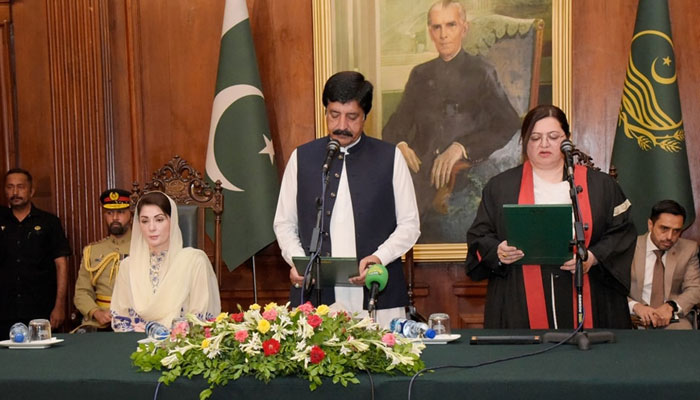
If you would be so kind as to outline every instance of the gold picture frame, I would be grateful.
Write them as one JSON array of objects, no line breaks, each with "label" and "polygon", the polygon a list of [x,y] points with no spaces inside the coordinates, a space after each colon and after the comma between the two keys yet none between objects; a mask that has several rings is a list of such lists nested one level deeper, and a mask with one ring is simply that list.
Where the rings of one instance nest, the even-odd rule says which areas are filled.
[{"label": "gold picture frame", "polygon": [[[551,3],[551,42],[552,68],[551,72],[552,102],[566,112],[571,121],[571,19],[572,0],[530,0],[534,2]],[[324,111],[321,100],[323,87],[327,79],[332,75],[334,62],[334,45],[342,38],[334,37],[333,15],[335,3],[341,0],[312,0],[313,23],[314,77],[316,137],[326,136],[325,127]],[[466,258],[467,247],[466,243],[431,243],[414,245],[414,260],[418,262],[445,262],[462,261]],[[372,17],[381,11],[378,2],[361,0],[342,0],[345,7],[352,3],[352,12]],[[372,114],[366,124],[379,124],[379,121],[371,121]],[[498,3],[499,0],[489,0],[485,2]],[[382,105],[375,105],[375,110]]]}]

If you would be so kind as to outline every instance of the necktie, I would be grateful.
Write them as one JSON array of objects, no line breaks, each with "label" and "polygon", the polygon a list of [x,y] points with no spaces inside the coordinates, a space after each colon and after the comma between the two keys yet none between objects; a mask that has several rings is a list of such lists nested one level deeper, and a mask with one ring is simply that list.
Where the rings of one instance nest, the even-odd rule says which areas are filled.
[{"label": "necktie", "polygon": [[653,250],[657,257],[654,267],[653,274],[652,287],[650,301],[650,306],[655,308],[663,304],[664,300],[664,265],[662,259],[664,251],[660,250]]}]

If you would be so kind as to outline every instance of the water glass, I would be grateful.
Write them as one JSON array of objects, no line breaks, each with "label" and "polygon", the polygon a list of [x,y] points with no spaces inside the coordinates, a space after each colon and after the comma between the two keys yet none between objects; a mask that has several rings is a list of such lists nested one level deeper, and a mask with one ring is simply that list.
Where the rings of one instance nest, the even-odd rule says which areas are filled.
[{"label": "water glass", "polygon": [[435,331],[436,335],[443,335],[451,333],[450,322],[450,318],[448,314],[444,313],[432,313],[429,318],[429,327]]},{"label": "water glass", "polygon": [[30,341],[38,341],[47,340],[51,339],[51,328],[50,321],[46,319],[35,319],[30,321],[29,326],[29,333]]}]

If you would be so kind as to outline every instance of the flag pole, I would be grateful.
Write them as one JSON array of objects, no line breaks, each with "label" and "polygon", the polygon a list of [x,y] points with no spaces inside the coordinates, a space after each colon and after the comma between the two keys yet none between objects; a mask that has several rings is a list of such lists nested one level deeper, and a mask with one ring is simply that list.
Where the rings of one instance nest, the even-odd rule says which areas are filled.
[{"label": "flag pole", "polygon": [[255,255],[253,255],[252,258],[252,272],[253,288],[254,304],[257,304],[258,302],[257,282],[256,277],[256,272]]}]

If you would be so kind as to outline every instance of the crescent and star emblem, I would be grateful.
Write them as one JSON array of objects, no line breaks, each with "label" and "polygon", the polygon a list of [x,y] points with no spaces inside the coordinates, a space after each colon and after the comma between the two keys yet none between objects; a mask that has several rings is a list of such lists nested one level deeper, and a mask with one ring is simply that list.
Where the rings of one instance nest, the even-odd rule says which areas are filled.
[{"label": "crescent and star emblem", "polygon": [[[636,141],[638,145],[644,152],[656,147],[668,152],[676,152],[680,150],[685,137],[681,118],[677,122],[665,112],[657,95],[654,85],[671,85],[676,83],[677,77],[675,70],[672,65],[673,42],[667,34],[656,30],[644,30],[634,35],[632,43],[641,38],[647,36],[657,37],[668,43],[670,54],[663,57],[655,57],[649,65],[648,73],[641,72],[647,68],[638,69],[632,54],[630,55],[623,93],[622,105],[620,111],[618,125],[622,125],[625,136]],[[664,74],[664,70],[672,72],[670,77],[668,73]],[[662,63],[656,64],[661,59]]]}]

